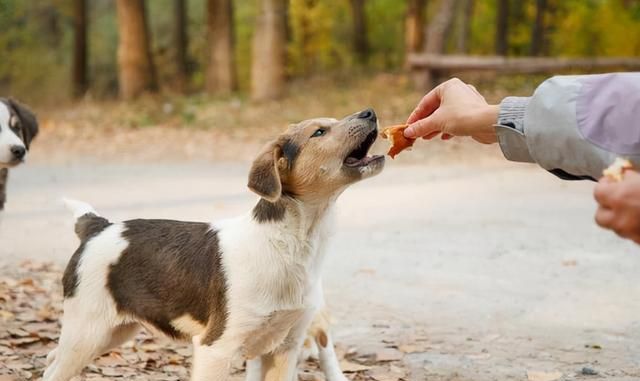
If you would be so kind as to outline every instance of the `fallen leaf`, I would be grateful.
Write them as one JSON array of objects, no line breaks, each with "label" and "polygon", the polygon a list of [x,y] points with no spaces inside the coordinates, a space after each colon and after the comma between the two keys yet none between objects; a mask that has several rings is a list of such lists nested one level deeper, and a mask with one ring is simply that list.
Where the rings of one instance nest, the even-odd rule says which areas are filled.
[{"label": "fallen leaf", "polygon": [[422,345],[412,344],[403,344],[398,347],[399,350],[405,354],[416,353],[426,352],[427,350],[426,346]]},{"label": "fallen leaf", "polygon": [[[0,318],[2,318],[4,320],[12,320],[15,316],[14,314],[8,311],[2,310],[0,310]],[[1,378],[0,380],[1,381]]]},{"label": "fallen leaf", "polygon": [[110,367],[106,366],[108,367],[102,367],[101,366],[100,371],[104,376],[111,377],[120,377],[124,376],[122,370],[116,367]]},{"label": "fallen leaf", "polygon": [[366,373],[370,376],[370,377],[378,381],[397,381],[403,378],[404,375],[392,374],[389,370],[382,367],[378,367]]},{"label": "fallen leaf", "polygon": [[564,375],[560,372],[553,372],[533,371],[527,371],[527,377],[528,381],[554,381],[559,379]]},{"label": "fallen leaf", "polygon": [[341,362],[340,360],[340,366],[343,372],[348,373],[360,372],[365,371],[371,369],[371,367],[346,360],[342,360]]},{"label": "fallen leaf", "polygon": [[99,366],[109,366],[107,367],[122,366],[127,365],[128,363],[123,357],[116,353],[113,352],[109,354],[101,357],[97,359],[94,363]]},{"label": "fallen leaf", "polygon": [[376,351],[375,356],[375,361],[381,362],[396,361],[400,360],[404,357],[403,353],[396,349],[392,348],[385,348],[380,350]]},{"label": "fallen leaf", "polygon": [[28,337],[32,335],[28,332],[22,329],[8,329],[7,331],[11,336],[16,337]]}]

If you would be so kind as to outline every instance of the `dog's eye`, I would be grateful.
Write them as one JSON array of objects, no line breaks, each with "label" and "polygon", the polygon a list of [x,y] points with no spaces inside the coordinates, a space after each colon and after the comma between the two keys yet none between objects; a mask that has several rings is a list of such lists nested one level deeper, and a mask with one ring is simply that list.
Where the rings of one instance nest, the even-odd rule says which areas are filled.
[{"label": "dog's eye", "polygon": [[322,128],[318,128],[312,135],[311,138],[323,136],[326,132],[326,129]]}]

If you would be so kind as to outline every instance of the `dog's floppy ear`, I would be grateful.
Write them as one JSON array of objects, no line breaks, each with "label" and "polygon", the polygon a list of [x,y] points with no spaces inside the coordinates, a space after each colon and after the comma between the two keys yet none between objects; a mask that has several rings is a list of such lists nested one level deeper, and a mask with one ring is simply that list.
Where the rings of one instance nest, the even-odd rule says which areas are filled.
[{"label": "dog's floppy ear", "polygon": [[12,98],[10,98],[7,100],[10,106],[15,112],[20,120],[25,147],[29,150],[30,143],[35,137],[38,132],[38,124],[37,119],[35,115],[28,107]]},{"label": "dog's floppy ear", "polygon": [[266,146],[254,161],[249,174],[248,187],[254,192],[269,202],[274,203],[278,201],[282,194],[282,184],[280,174],[281,168],[286,160],[283,157],[282,148],[278,142],[272,142]]}]

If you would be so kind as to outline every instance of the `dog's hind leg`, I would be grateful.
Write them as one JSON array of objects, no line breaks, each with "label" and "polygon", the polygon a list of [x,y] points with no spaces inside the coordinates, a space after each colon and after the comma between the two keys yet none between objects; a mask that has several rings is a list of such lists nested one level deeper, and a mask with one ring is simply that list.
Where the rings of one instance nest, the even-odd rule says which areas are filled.
[{"label": "dog's hind leg", "polygon": [[239,349],[238,345],[241,341],[234,339],[231,335],[227,336],[224,335],[213,342],[209,342],[206,333],[205,334],[192,337],[193,349],[193,362],[191,376],[191,381],[226,381],[230,378],[231,364],[232,359]]},{"label": "dog's hind leg", "polygon": [[138,323],[129,323],[120,325],[113,329],[111,333],[111,338],[108,344],[102,349],[100,354],[104,354],[112,349],[117,347],[123,344],[133,338],[139,331],[140,327]]},{"label": "dog's hind leg", "polygon": [[47,359],[50,363],[44,373],[42,381],[67,381],[81,372],[83,368],[104,351],[114,341],[114,333],[120,333],[113,323],[103,315],[83,313],[78,306],[79,300],[65,301],[65,312],[61,334],[58,345],[50,354]]}]

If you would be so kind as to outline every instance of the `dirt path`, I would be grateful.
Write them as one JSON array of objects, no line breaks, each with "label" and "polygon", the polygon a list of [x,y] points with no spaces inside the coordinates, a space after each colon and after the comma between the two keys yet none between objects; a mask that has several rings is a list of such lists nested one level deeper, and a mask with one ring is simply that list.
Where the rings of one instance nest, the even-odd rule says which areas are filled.
[{"label": "dirt path", "polygon": [[[336,231],[325,273],[326,294],[335,320],[335,335],[341,348],[353,348],[360,362],[382,355],[399,347],[401,355],[387,369],[388,379],[435,380],[528,380],[579,379],[636,380],[640,378],[640,251],[633,245],[597,228],[593,222],[592,184],[562,182],[536,168],[506,163],[481,165],[456,164],[444,168],[433,165],[403,165],[392,162],[381,176],[353,187],[339,199]],[[245,190],[247,163],[213,164],[45,164],[40,161],[13,172],[8,206],[0,224],[0,261],[11,268],[24,259],[54,262],[63,266],[75,247],[70,217],[56,199],[64,195],[89,201],[103,214],[114,219],[152,217],[203,220],[220,218],[247,211],[255,198]],[[583,367],[593,368],[600,376],[579,375]]]}]

